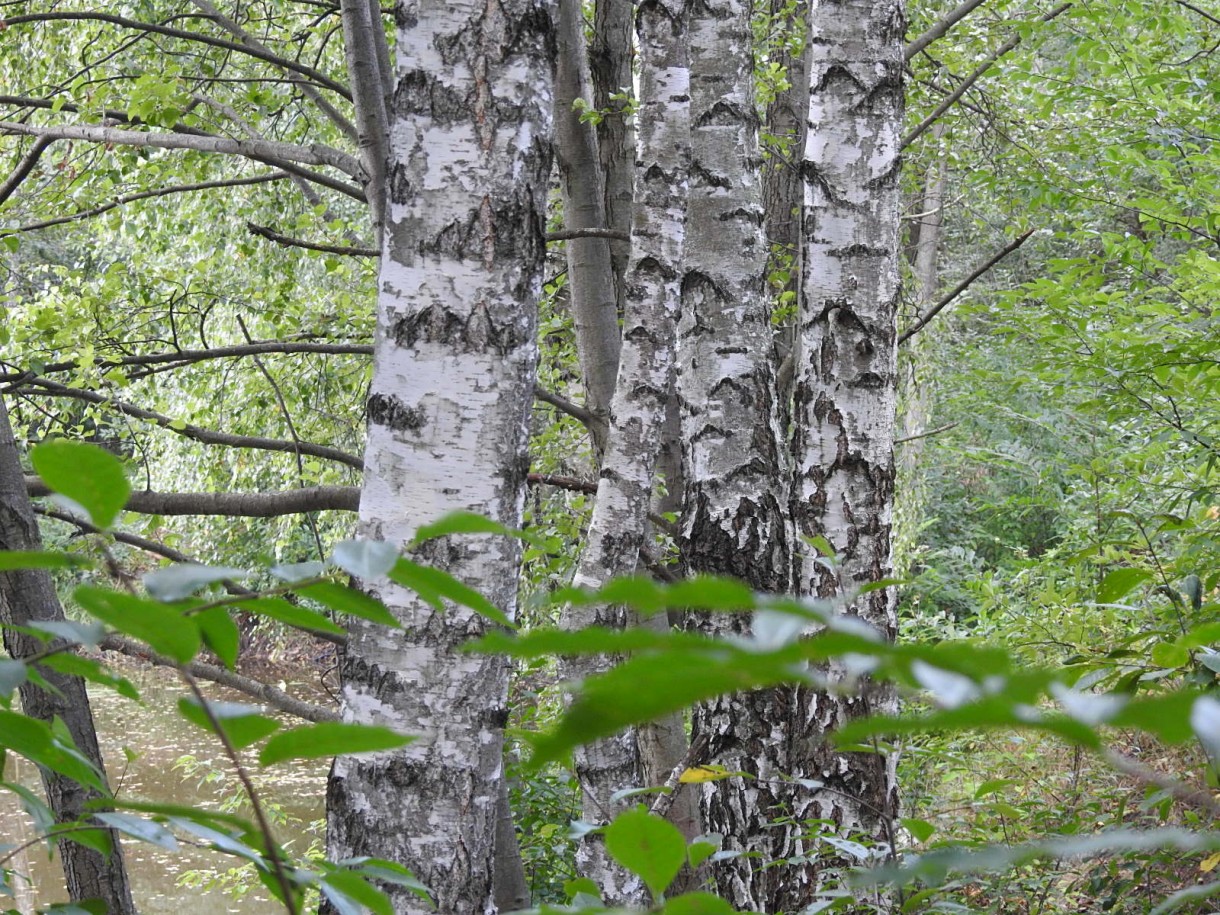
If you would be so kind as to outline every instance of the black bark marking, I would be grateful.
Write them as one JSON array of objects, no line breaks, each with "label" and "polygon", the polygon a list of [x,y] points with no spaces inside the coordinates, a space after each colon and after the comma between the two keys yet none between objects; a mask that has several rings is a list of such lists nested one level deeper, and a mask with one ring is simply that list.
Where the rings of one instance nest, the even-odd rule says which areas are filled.
[{"label": "black bark marking", "polygon": [[368,419],[372,422],[398,432],[413,432],[421,430],[427,423],[425,412],[419,407],[407,405],[396,396],[377,393],[369,397],[367,404]]}]

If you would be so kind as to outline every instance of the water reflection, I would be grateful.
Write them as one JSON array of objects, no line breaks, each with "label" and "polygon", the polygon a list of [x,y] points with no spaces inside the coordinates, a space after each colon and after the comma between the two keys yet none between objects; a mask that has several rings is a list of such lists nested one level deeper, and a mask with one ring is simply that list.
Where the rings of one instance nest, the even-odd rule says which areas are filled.
[{"label": "water reflection", "polygon": [[[120,798],[136,801],[199,805],[215,811],[239,802],[235,778],[215,737],[183,720],[176,712],[177,700],[188,693],[173,671],[156,668],[127,672],[145,699],[141,706],[105,689],[89,691],[110,780]],[[268,915],[285,911],[269,897],[249,868],[241,868],[239,859],[180,842],[180,851],[170,852],[152,845],[123,839],[137,910],[148,915],[213,915],[224,912],[245,915]],[[312,844],[321,849],[326,762],[284,763],[265,772],[258,769],[253,750],[247,754],[261,800],[281,817],[275,836],[295,854],[304,855]],[[8,866],[29,876],[29,883],[15,878],[16,899],[0,897],[0,910],[14,905],[21,913],[66,900],[58,859],[49,858],[44,845],[35,845]],[[33,837],[32,826],[14,794],[0,791],[0,846],[21,844]],[[10,753],[4,776],[42,792],[36,768],[27,761]],[[210,698],[249,702],[248,698],[208,684],[201,684]],[[229,888],[201,885],[217,878]],[[248,817],[248,806],[232,812]],[[284,718],[286,725],[300,724],[299,720]]]}]

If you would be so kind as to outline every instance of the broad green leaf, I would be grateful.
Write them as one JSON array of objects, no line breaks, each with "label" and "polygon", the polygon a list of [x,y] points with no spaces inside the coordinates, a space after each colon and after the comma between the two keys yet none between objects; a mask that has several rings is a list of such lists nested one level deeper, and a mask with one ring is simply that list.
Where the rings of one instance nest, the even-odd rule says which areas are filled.
[{"label": "broad green leaf", "polygon": [[1140,584],[1146,581],[1152,577],[1152,573],[1146,570],[1133,568],[1117,568],[1106,574],[1097,590],[1097,603],[1113,603],[1124,597]]},{"label": "broad green leaf", "polygon": [[194,620],[198,626],[205,645],[214,653],[224,666],[231,670],[236,667],[240,643],[240,633],[237,626],[226,607],[214,607],[192,615]]},{"label": "broad green leaf", "polygon": [[91,682],[108,687],[128,699],[139,700],[140,696],[135,686],[126,678],[116,674],[106,668],[98,660],[69,652],[62,652],[50,656],[41,661],[41,665],[63,673],[81,677]]},{"label": "broad green leaf", "polygon": [[916,842],[922,843],[927,842],[936,831],[935,826],[925,820],[913,818],[901,818],[899,821],[902,827],[914,838]]},{"label": "broad green leaf", "polygon": [[338,612],[358,617],[393,628],[400,628],[399,622],[382,603],[357,590],[330,582],[321,582],[301,588],[298,592],[301,596],[314,600]]},{"label": "broad green leaf", "polygon": [[660,911],[665,915],[736,915],[737,910],[722,898],[706,892],[695,892],[682,895],[668,901]]},{"label": "broad green leaf", "polygon": [[673,824],[640,808],[618,815],[605,830],[606,849],[616,862],[641,878],[655,899],[659,899],[686,861],[686,842],[680,831]]},{"label": "broad green leaf", "polygon": [[198,625],[178,609],[162,603],[91,586],[79,586],[74,593],[75,600],[89,613],[121,632],[145,642],[155,651],[181,663],[189,662],[197,653],[201,645],[201,637]]},{"label": "broad green leaf", "polygon": [[1160,667],[1176,669],[1185,665],[1189,660],[1189,654],[1186,648],[1179,644],[1172,642],[1161,642],[1152,647],[1151,659],[1154,664]]},{"label": "broad green leaf", "polygon": [[34,763],[64,775],[80,783],[94,788],[103,794],[107,793],[103,782],[97,770],[72,747],[66,745],[45,723],[5,709],[0,709],[0,749],[8,748]]},{"label": "broad green leaf", "polygon": [[245,611],[265,616],[296,628],[343,635],[346,631],[323,614],[295,604],[281,598],[264,597],[255,599],[239,601],[234,605]]},{"label": "broad green leaf", "polygon": [[382,541],[368,539],[344,540],[335,546],[332,557],[335,564],[354,577],[366,580],[379,578],[387,574],[399,558],[399,549],[394,544]]},{"label": "broad green leaf", "polygon": [[379,881],[406,888],[425,899],[429,898],[429,891],[414,875],[409,869],[398,863],[384,859],[367,857],[357,857],[342,860],[336,863],[340,866],[350,868],[352,872]]},{"label": "broad green leaf", "polygon": [[119,812],[99,812],[94,815],[97,820],[124,834],[148,843],[157,845],[170,851],[178,851],[178,843],[174,836],[163,826],[151,820]]},{"label": "broad green leaf", "polygon": [[318,880],[319,889],[341,915],[363,915],[367,910],[379,915],[393,915],[393,907],[388,897],[359,875],[336,870],[332,870]]},{"label": "broad green leaf", "polygon": [[538,543],[540,539],[527,532],[512,528],[478,514],[461,511],[450,513],[430,524],[419,527],[411,543],[412,547],[440,537],[461,534],[478,534],[506,536]]},{"label": "broad green leaf", "polygon": [[489,600],[477,591],[459,581],[447,572],[401,558],[388,574],[391,580],[418,593],[423,599],[439,609],[444,605],[442,599],[448,599],[508,628],[516,628],[507,616]]},{"label": "broad green leaf", "polygon": [[22,809],[33,819],[35,830],[39,833],[47,833],[55,824],[55,816],[42,797],[32,791],[27,787],[17,783],[4,782],[0,784],[0,789],[4,789],[12,792],[20,798]]},{"label": "broad green leaf", "polygon": [[107,529],[114,521],[130,496],[130,488],[122,464],[112,455],[97,446],[64,440],[54,440],[41,443],[30,452],[30,460],[35,470],[52,491],[67,497],[86,511],[91,522],[98,528]]},{"label": "broad green leaf", "polygon": [[39,551],[0,551],[0,571],[28,569],[65,569],[92,566],[92,561],[86,557],[67,553]]},{"label": "broad green leaf", "polygon": [[343,755],[394,749],[404,746],[416,738],[385,727],[334,722],[323,722],[286,731],[272,738],[260,753],[260,765],[267,766],[289,759],[326,758]]},{"label": "broad green leaf", "polygon": [[261,866],[265,866],[265,859],[263,854],[248,844],[239,836],[219,829],[200,821],[197,816],[170,816],[166,821],[179,829],[202,840],[218,850],[241,857]]},{"label": "broad green leaf", "polygon": [[77,644],[89,647],[96,647],[105,636],[105,627],[95,621],[52,620],[48,621],[32,621],[28,624],[29,628],[44,632],[73,644]]},{"label": "broad green leaf", "polygon": [[28,679],[29,673],[27,665],[21,661],[4,658],[0,658],[0,697],[8,698]]},{"label": "broad green leaf", "polygon": [[719,850],[721,842],[720,836],[715,836],[716,841],[709,841],[705,838],[696,837],[688,847],[688,861],[691,868],[696,869],[705,861]]},{"label": "broad green leaf", "polygon": [[148,592],[155,599],[166,602],[176,601],[189,597],[207,586],[226,579],[239,580],[248,576],[244,570],[228,567],[216,567],[193,563],[178,563],[156,569],[143,576],[143,581]]},{"label": "broad green leaf", "polygon": [[[279,722],[263,713],[264,708],[237,703],[209,701],[208,707],[229,740],[237,749],[241,749],[262,739],[280,728]],[[179,699],[178,706],[180,714],[190,722],[208,731],[214,730],[212,723],[203,709],[193,697]]]}]

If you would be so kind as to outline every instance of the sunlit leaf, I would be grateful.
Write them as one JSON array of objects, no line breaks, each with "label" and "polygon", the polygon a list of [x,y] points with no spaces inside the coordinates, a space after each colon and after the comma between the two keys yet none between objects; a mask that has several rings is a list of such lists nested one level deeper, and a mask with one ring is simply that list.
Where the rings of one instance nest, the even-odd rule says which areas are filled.
[{"label": "sunlit leaf", "polygon": [[52,491],[67,497],[82,508],[95,526],[104,529],[112,524],[130,496],[130,487],[121,462],[108,452],[94,445],[60,439],[40,443],[30,453],[30,460],[35,470]]},{"label": "sunlit leaf", "polygon": [[399,549],[394,544],[382,541],[368,539],[344,540],[335,546],[332,556],[334,563],[354,577],[366,580],[379,578],[387,574],[399,557]]},{"label": "sunlit leaf", "polygon": [[300,758],[328,758],[334,756],[395,749],[406,745],[416,738],[385,727],[334,722],[323,722],[286,731],[272,738],[260,753],[260,765],[267,766],[289,759]]},{"label": "sunlit leaf", "polygon": [[680,831],[671,823],[642,809],[636,809],[620,814],[605,829],[606,849],[616,862],[641,878],[656,899],[660,897],[676,876],[686,860],[686,843]]},{"label": "sunlit leaf", "polygon": [[193,563],[178,563],[159,568],[144,575],[143,581],[150,596],[158,600],[168,602],[180,600],[190,596],[207,586],[226,579],[239,580],[245,578],[247,574],[244,570],[228,567],[216,567]]}]

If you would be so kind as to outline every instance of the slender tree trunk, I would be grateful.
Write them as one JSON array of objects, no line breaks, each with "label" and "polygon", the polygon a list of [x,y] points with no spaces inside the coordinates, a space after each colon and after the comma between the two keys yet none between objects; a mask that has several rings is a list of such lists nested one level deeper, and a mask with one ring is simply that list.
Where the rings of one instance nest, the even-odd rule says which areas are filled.
[{"label": "slender tree trunk", "polygon": [[[62,719],[77,749],[104,775],[105,771],[84,681],[40,665],[36,668],[49,689],[27,681],[19,690],[24,714],[47,723]],[[10,658],[29,657],[45,647],[44,643],[13,628],[39,621],[63,621],[65,617],[48,571],[32,569],[0,572],[0,622],[4,622],[3,641]],[[116,833],[109,831],[113,851],[108,858],[91,848],[63,839],[58,844],[69,897],[74,903],[99,898],[110,915],[135,913],[121,846]],[[0,397],[0,550],[40,550],[41,540],[27,490],[6,406]],[[87,806],[105,796],[58,773],[42,770],[42,778],[49,805],[59,823],[84,818]]]},{"label": "slender tree trunk", "polygon": [[[890,576],[896,382],[896,312],[900,289],[899,180],[903,92],[903,12],[900,0],[821,0],[812,4],[809,133],[803,166],[806,187],[805,290],[793,409],[796,468],[793,516],[801,535],[825,537],[836,553],[833,569],[807,546],[799,552],[797,593],[845,600],[846,609],[893,639],[896,629],[894,594],[888,587],[857,596],[858,588]],[[799,689],[790,713],[796,726],[794,775],[821,781],[823,789],[795,796],[790,814],[794,820],[829,820],[840,834],[860,835],[882,847],[890,845],[897,800],[894,760],[878,753],[837,753],[823,737],[854,716],[891,710],[895,700],[891,690],[865,680],[849,698]],[[821,878],[816,864],[805,877],[781,887],[769,910],[800,910]]]},{"label": "slender tree trunk", "polygon": [[[624,112],[627,106],[622,96],[631,97],[633,83],[632,60],[633,0],[594,0],[594,38],[590,56],[594,106],[606,114],[597,126],[598,154],[602,164],[607,227],[626,233],[632,225],[635,155],[636,148],[631,122]],[[630,242],[614,240],[610,243],[620,312],[623,307],[624,280],[631,252]]]},{"label": "slender tree trunk", "polygon": [[[593,123],[583,122],[574,103],[579,100],[589,101],[585,72],[586,58],[580,0],[559,0],[558,47],[555,93],[555,151],[563,200],[564,223],[566,229],[607,228],[603,173]],[[585,238],[566,241],[568,288],[588,409],[604,421],[608,418],[617,376],[620,342],[615,276],[609,238]],[[594,430],[594,443],[598,455],[605,452],[604,434]]]},{"label": "slender tree trunk", "polygon": [[[607,447],[587,543],[573,581],[580,586],[597,587],[613,577],[634,572],[647,534],[659,441],[673,384],[675,331],[679,303],[689,145],[686,15],[684,5],[648,0],[639,9],[641,111],[639,116],[637,178],[622,350]],[[594,743],[577,752],[577,771],[586,797],[586,817],[605,822],[616,812],[610,795],[621,788],[642,786],[644,774],[635,730]],[[607,904],[634,904],[645,898],[639,881],[612,865],[598,836],[581,844],[577,854],[581,871],[599,883]],[[601,625],[622,626],[629,622],[622,607],[574,608],[568,621],[574,626]],[[580,659],[565,666],[568,677],[589,676],[609,663],[599,659]]]},{"label": "slender tree trunk", "polygon": [[367,174],[365,192],[369,205],[375,243],[380,246],[384,228],[385,182],[389,151],[388,138],[387,88],[383,80],[383,60],[387,55],[379,8],[367,0],[340,0],[346,61],[356,114],[361,161]]},{"label": "slender tree trunk", "polygon": [[[777,411],[773,335],[766,278],[768,260],[753,83],[749,3],[738,0],[715,0],[699,5],[691,21],[692,168],[679,356],[686,486],[682,541],[684,561],[691,572],[736,576],[761,591],[786,592],[791,584],[791,541],[787,519],[786,459]],[[706,759],[747,775],[703,786],[701,811],[705,831],[724,835],[726,848],[756,853],[721,862],[711,870],[722,895],[737,907],[768,911],[761,872],[774,863],[768,826],[781,769],[775,767],[777,747],[770,746],[783,724],[769,693],[733,694],[693,709],[692,741],[707,744]],[[719,634],[742,626],[742,619],[699,616],[690,625]]]},{"label": "slender tree trunk", "polygon": [[[475,510],[510,525],[520,525],[526,484],[528,423],[536,363],[536,305],[543,261],[547,179],[550,166],[552,11],[544,4],[513,0],[490,6],[470,0],[401,0],[396,10],[398,74],[390,115],[390,162],[373,377],[360,516],[362,534],[403,546],[420,526],[456,509]],[[507,693],[507,667],[502,658],[463,654],[460,645],[486,630],[486,620],[454,605],[437,611],[412,592],[386,583],[365,583],[404,624],[400,633],[371,624],[352,626],[342,664],[344,720],[386,724],[421,737],[402,752],[336,759],[328,789],[328,846],[333,858],[370,854],[402,862],[430,888],[441,913],[493,912],[493,863]],[[510,616],[515,612],[519,553],[515,542],[497,537],[473,543],[448,538],[420,548],[421,557],[472,584]],[[393,892],[397,913],[432,910],[410,893]]]}]

